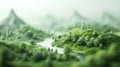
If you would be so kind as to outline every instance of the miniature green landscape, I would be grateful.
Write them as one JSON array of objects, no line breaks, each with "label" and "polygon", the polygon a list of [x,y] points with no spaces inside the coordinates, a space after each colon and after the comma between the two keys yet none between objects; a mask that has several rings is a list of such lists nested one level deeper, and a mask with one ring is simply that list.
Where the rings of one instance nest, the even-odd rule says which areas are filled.
[{"label": "miniature green landscape", "polygon": [[[87,22],[81,22],[74,24],[77,26],[72,27],[68,25],[65,26],[67,27],[60,30],[55,31],[52,33],[43,29],[37,29],[23,21],[22,19],[18,17],[14,11],[15,10],[11,10],[11,12],[7,19],[1,22],[0,27],[0,67],[120,67],[120,29],[118,28],[107,25],[103,25],[99,24],[98,25],[94,24],[89,24],[88,23],[89,27],[87,25],[83,26],[80,24],[85,23]],[[56,25],[55,28],[57,29],[62,28]],[[46,40],[46,39],[48,39],[47,43]],[[118,22],[117,22],[118,24],[120,23]],[[52,24],[51,27],[53,26],[54,27]],[[57,34],[58,32],[59,34],[59,35]]]},{"label": "miniature green landscape", "polygon": [[[63,47],[64,49],[64,53],[62,54],[57,53],[57,52],[58,51],[54,52],[50,49],[46,49],[37,45],[34,43],[29,42],[25,41],[8,41],[7,44],[5,40],[1,40],[0,43],[0,54],[2,59],[0,59],[0,63],[1,67],[39,67],[37,66],[44,67],[62,67],[60,66],[67,67],[101,67],[119,67],[120,65],[120,60],[119,56],[120,54],[120,42],[119,44],[120,37],[109,32],[108,33],[104,33],[96,32],[93,30],[86,30],[74,29],[68,33],[61,35],[56,38],[58,39],[53,41],[54,46],[56,46],[57,43],[62,45],[57,45],[59,47]],[[98,41],[93,44],[93,43],[88,44],[86,43],[90,41],[89,40],[86,42],[79,42],[79,44],[76,42],[78,41],[77,39],[73,38],[72,37],[73,41],[69,40],[71,39],[68,40],[69,36],[66,40],[65,34],[67,37],[68,35],[73,37],[78,36],[76,37],[81,37],[85,36],[85,38],[88,38],[89,36],[92,38],[98,38],[98,36],[102,36],[101,40],[102,38],[107,39],[107,41],[103,40],[106,42],[99,41],[101,42],[97,43]],[[83,53],[86,55],[86,59],[84,61],[80,62],[80,58],[78,58],[78,54],[81,54],[79,53]],[[64,38],[62,37],[63,35],[64,37]],[[60,40],[59,41],[59,42],[56,41]],[[110,37],[110,41],[109,39]],[[95,40],[96,42],[96,39]],[[84,44],[85,43],[87,44]]]}]

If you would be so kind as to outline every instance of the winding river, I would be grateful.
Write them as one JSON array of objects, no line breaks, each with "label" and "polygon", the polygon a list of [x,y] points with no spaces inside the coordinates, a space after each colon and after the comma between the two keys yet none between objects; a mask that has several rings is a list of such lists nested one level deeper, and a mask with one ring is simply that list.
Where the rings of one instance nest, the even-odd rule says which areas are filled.
[{"label": "winding river", "polygon": [[[53,50],[55,53],[56,49],[59,54],[63,54],[64,53],[64,49],[62,48],[57,47],[53,46],[52,46],[51,42],[52,44],[53,40],[52,38],[46,38],[44,41],[36,43],[38,44],[36,45],[38,45],[47,49],[48,49],[48,48]],[[84,61],[86,56],[85,54],[78,54],[78,59],[79,57],[80,61]]]},{"label": "winding river", "polygon": [[38,42],[37,45],[39,45],[45,48],[49,48],[53,50],[54,51],[58,50],[57,51],[58,53],[63,54],[64,53],[64,49],[62,48],[57,47],[53,46],[52,46],[51,42],[52,44],[53,40],[52,38],[47,38],[42,42]]}]

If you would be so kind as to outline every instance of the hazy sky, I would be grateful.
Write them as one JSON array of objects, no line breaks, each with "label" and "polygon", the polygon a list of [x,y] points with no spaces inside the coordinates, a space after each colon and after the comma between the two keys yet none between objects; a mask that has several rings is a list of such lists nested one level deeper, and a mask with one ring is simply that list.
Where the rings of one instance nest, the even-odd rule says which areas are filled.
[{"label": "hazy sky", "polygon": [[10,9],[14,9],[18,15],[24,19],[25,21],[30,22],[38,22],[40,21],[40,17],[45,15],[46,14],[52,13],[53,14],[57,16],[65,16],[69,14],[70,12],[71,14],[73,10],[77,10],[78,11],[82,14],[89,17],[93,17],[101,15],[102,11],[103,13],[104,11],[113,13],[114,15],[118,15],[120,11],[120,0],[0,0],[0,20],[4,18],[9,14],[10,10]]}]

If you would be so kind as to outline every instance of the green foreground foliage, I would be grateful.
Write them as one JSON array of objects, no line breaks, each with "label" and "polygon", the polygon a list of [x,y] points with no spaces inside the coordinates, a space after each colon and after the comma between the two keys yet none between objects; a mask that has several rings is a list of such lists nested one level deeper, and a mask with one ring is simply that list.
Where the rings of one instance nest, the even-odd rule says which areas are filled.
[{"label": "green foreground foliage", "polygon": [[116,45],[118,44],[113,44],[106,50],[101,50],[96,53],[92,55],[89,55],[84,62],[80,64],[81,63],[77,64],[74,64],[73,67],[120,67],[120,56],[119,58],[120,54],[120,44]]},{"label": "green foreground foliage", "polygon": [[44,67],[51,67],[55,66],[56,67],[56,65],[59,66],[63,65],[62,64],[66,65],[65,67],[68,65],[70,66],[72,62],[78,62],[79,60],[76,55],[77,54],[72,54],[68,52],[68,51],[63,54],[58,54],[56,50],[56,52],[51,51],[53,50],[43,48],[39,46],[30,44],[31,43],[21,42],[12,42],[7,43],[3,41],[0,41],[0,67],[39,67],[37,66]]},{"label": "green foreground foliage", "polygon": [[77,55],[73,54],[70,53],[70,50],[66,50],[66,49],[70,49],[66,47],[64,54],[58,54],[57,52],[53,52],[53,51],[49,49],[45,49],[36,45],[32,45],[28,43],[6,43],[2,41],[0,41],[0,67],[62,67],[60,66],[65,67],[119,67],[120,65],[120,57],[119,59],[120,53],[120,44],[112,44],[109,48],[105,50],[101,50],[93,54],[87,56],[85,60],[86,61],[80,62],[79,61],[77,57]]}]

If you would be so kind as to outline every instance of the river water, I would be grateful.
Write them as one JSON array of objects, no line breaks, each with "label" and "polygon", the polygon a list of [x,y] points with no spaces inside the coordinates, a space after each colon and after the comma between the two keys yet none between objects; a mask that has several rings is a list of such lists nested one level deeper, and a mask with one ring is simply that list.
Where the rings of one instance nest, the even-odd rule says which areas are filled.
[{"label": "river water", "polygon": [[56,49],[58,53],[63,54],[64,53],[64,49],[62,48],[57,47],[53,46],[52,46],[51,42],[52,44],[53,40],[52,38],[47,38],[42,42],[38,42],[37,45],[39,45],[45,48],[48,48],[54,50],[52,51],[56,51]]},{"label": "river water", "polygon": [[[54,41],[53,40],[52,38],[47,38],[42,42],[38,42],[37,45],[38,45],[47,49],[48,49],[48,48],[53,50],[55,53],[56,49],[59,54],[63,54],[64,53],[64,49],[63,48],[55,47],[57,46],[52,46],[52,44],[50,44]],[[84,61],[86,56],[85,54],[78,54],[78,59],[79,57],[80,61]]]}]

